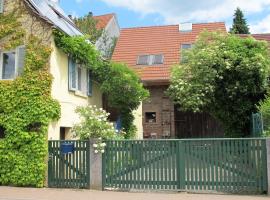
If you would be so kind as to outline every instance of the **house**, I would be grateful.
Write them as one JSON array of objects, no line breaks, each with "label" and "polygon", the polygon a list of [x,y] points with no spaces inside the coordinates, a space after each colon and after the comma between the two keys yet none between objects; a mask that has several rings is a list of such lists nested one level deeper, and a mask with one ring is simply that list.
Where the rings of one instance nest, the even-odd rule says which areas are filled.
[{"label": "house", "polygon": [[95,44],[97,48],[102,54],[105,58],[110,58],[112,54],[113,49],[115,45],[116,41],[120,34],[120,26],[119,26],[116,14],[112,13],[108,14],[106,14],[97,16],[93,16],[93,19],[96,20],[96,28],[99,30],[103,30],[101,37],[97,40],[96,44]]},{"label": "house", "polygon": [[196,39],[201,32],[205,30],[212,31],[219,31],[226,32],[226,28],[224,22],[217,22],[213,23],[200,23],[196,24],[186,23],[175,25],[140,27],[122,29],[113,55],[112,60],[125,63],[131,68],[135,70],[139,75],[144,85],[150,92],[150,99],[146,101],[142,102],[142,106],[136,111],[136,121],[138,130],[142,132],[144,138],[154,137],[155,138],[178,138],[216,136],[217,137],[223,135],[223,130],[218,121],[206,113],[200,113],[183,112],[179,110],[179,106],[174,105],[165,93],[169,85],[170,75],[170,70],[172,66],[181,62],[181,50],[191,48]]},{"label": "house", "polygon": [[[16,0],[10,1],[4,0],[0,0],[0,12],[6,14],[12,12],[16,8],[22,12],[20,19],[18,19],[27,35],[33,35],[41,39],[43,43],[51,47],[52,51],[49,63],[49,70],[53,77],[53,80],[51,92],[52,98],[58,101],[61,107],[61,116],[59,120],[54,122],[49,125],[48,134],[48,138],[52,140],[63,139],[67,139],[71,138],[70,130],[74,123],[79,122],[79,117],[75,112],[76,106],[97,105],[98,107],[102,107],[102,96],[98,84],[92,81],[89,71],[83,66],[72,61],[69,56],[56,46],[54,40],[53,29],[59,30],[70,36],[78,36],[82,34],[76,27],[72,21],[64,12],[60,7],[57,0]],[[17,63],[24,61],[25,52],[19,51],[20,47],[16,49],[12,50],[15,56],[15,62],[9,62],[13,64],[8,65],[11,76],[6,78],[2,74],[1,80],[10,79],[15,79],[17,75],[16,73]],[[1,60],[5,54],[5,50],[1,49]],[[3,69],[3,63],[1,63],[1,72]],[[0,41],[0,43],[6,41]]]}]

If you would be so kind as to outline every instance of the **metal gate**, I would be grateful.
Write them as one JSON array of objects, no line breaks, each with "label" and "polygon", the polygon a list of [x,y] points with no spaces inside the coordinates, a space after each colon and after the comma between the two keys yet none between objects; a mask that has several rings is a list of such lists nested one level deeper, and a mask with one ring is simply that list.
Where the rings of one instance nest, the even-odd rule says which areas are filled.
[{"label": "metal gate", "polygon": [[49,155],[48,166],[48,187],[67,188],[89,188],[90,182],[90,164],[89,141],[61,141],[49,141],[48,144]]},{"label": "metal gate", "polygon": [[267,175],[266,152],[266,143],[265,139],[192,139],[188,140],[142,140],[120,141],[107,141],[104,160],[105,169],[104,174],[105,188],[160,190],[201,191],[213,191],[235,193],[263,193],[267,191]]}]

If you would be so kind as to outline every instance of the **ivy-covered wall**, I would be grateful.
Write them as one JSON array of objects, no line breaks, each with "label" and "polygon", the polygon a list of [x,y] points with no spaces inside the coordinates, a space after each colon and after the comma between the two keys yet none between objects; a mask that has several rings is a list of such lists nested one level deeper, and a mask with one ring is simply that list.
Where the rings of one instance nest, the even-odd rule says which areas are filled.
[{"label": "ivy-covered wall", "polygon": [[[17,0],[13,1],[6,1],[4,14],[0,14],[0,45],[1,51],[10,50],[15,48],[21,45],[25,45],[26,51],[24,67],[23,73],[14,80],[0,80],[0,130],[4,132],[4,138],[0,139],[0,185],[32,186],[41,187],[44,185],[46,167],[47,143],[47,132],[48,126],[51,121],[59,118],[60,114],[60,107],[58,102],[51,98],[51,91],[52,77],[49,71],[49,58],[51,53],[50,44],[50,36],[47,30],[49,25],[39,19],[28,11],[23,1]],[[32,27],[25,27],[25,23],[32,23]],[[35,26],[40,27],[37,30],[31,29]],[[39,35],[39,37],[34,36]]]}]

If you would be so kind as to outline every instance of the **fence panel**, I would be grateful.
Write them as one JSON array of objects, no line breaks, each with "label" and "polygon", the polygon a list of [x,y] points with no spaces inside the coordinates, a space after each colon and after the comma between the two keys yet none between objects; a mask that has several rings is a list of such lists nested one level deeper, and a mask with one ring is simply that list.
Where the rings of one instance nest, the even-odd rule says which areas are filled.
[{"label": "fence panel", "polygon": [[[49,155],[48,168],[48,187],[69,188],[89,188],[90,179],[89,172],[90,165],[89,154],[89,141],[49,141],[48,144]],[[60,149],[61,143],[74,143],[74,152],[69,154],[63,154]]]},{"label": "fence panel", "polygon": [[106,152],[104,156],[105,168],[104,175],[105,187],[109,188],[155,190],[171,190],[198,191],[209,190],[221,192],[240,193],[244,192],[261,193],[267,191],[266,152],[266,148],[265,139],[189,139],[187,140],[117,140],[107,141]]}]

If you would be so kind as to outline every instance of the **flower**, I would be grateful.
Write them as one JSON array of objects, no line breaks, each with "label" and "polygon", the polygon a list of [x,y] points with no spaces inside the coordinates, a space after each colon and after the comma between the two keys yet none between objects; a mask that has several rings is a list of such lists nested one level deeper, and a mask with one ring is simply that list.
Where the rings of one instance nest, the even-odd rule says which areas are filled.
[{"label": "flower", "polygon": [[93,151],[97,154],[98,152],[99,154],[98,150]]},{"label": "flower", "polygon": [[104,147],[106,146],[106,143],[102,143],[101,146]]},{"label": "flower", "polygon": [[105,153],[105,150],[101,150],[101,153]]},{"label": "flower", "polygon": [[97,144],[93,144],[93,147],[96,148],[99,146]]}]

